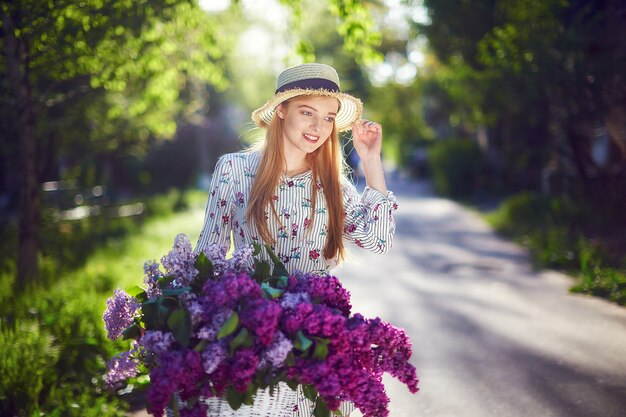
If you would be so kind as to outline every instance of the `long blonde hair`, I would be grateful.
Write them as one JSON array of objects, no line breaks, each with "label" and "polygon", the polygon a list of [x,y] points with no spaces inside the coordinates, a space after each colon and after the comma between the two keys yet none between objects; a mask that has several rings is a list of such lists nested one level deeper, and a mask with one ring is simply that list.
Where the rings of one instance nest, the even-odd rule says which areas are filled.
[{"label": "long blonde hair", "polygon": [[[341,178],[344,172],[345,164],[336,127],[334,126],[329,138],[314,152],[307,154],[306,161],[311,170],[313,180],[311,185],[312,203],[310,220],[308,228],[313,225],[316,210],[317,194],[317,182],[321,184],[326,202],[327,210],[327,236],[322,255],[329,260],[337,257],[341,261],[345,256],[346,249],[343,242],[344,210],[341,186]],[[264,142],[261,151],[261,156],[251,191],[246,212],[246,220],[255,225],[262,240],[266,243],[274,244],[275,240],[270,234],[266,212],[269,206],[273,215],[278,219],[278,215],[272,198],[275,194],[284,164],[284,135],[283,121],[275,114],[267,129]],[[283,105],[289,104],[285,101]]]}]

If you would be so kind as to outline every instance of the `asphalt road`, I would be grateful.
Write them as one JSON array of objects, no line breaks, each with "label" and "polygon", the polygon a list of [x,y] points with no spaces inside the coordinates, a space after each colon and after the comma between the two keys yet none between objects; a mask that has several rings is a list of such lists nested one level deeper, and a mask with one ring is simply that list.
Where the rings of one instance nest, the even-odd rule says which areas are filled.
[{"label": "asphalt road", "polygon": [[[573,279],[552,271],[533,271],[524,249],[497,237],[477,215],[448,200],[434,197],[426,184],[393,181],[390,186],[398,196],[400,208],[396,215],[397,232],[392,250],[386,255],[374,255],[353,250],[351,260],[333,271],[352,293],[353,310],[369,317],[379,316],[384,320],[405,329],[412,340],[414,353],[412,362],[418,370],[421,391],[413,395],[401,384],[389,377],[385,380],[391,398],[390,417],[626,417],[626,309],[597,298],[568,293]],[[144,410],[133,417],[147,416]]]},{"label": "asphalt road", "polygon": [[454,417],[526,417],[530,416],[571,417],[626,417],[626,309],[596,298],[568,293],[573,279],[552,271],[533,271],[525,250],[496,236],[477,215],[448,200],[433,197],[426,184],[398,183],[389,185],[399,197],[400,210],[396,213],[397,230],[393,249],[386,255],[373,255],[355,252],[352,260],[334,271],[352,293],[353,309],[369,317],[377,316],[406,330],[413,343],[414,356],[412,362],[418,370],[421,391],[414,395],[394,380],[386,379],[391,399],[390,412],[391,417],[418,416]]}]

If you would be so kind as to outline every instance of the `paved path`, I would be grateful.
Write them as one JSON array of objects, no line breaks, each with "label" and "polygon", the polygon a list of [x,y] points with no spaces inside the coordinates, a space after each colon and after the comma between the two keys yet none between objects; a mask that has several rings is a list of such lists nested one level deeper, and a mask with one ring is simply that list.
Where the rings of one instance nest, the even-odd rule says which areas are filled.
[{"label": "paved path", "polygon": [[421,392],[412,396],[405,387],[389,379],[388,388],[392,401],[390,409],[392,417],[434,416],[439,417],[621,417],[626,416],[626,309],[595,298],[567,293],[573,279],[554,272],[536,272],[532,270],[525,251],[495,236],[478,216],[449,201],[432,196],[425,184],[397,183],[392,187],[399,197],[400,209],[397,216],[397,232],[393,249],[386,255],[355,255],[353,261],[334,271],[351,291],[354,309],[369,317],[377,316],[406,329],[414,344],[414,363],[419,371]]},{"label": "paved path", "polygon": [[536,272],[532,270],[525,251],[495,236],[478,216],[447,200],[433,197],[426,184],[398,183],[391,187],[399,197],[398,228],[393,249],[387,255],[373,255],[355,252],[351,261],[334,271],[352,293],[353,309],[369,317],[377,316],[406,329],[414,344],[413,362],[418,369],[421,391],[414,395],[394,380],[388,379],[387,384],[391,399],[391,417],[626,417],[626,309],[598,299],[567,293],[573,279],[554,272]]}]

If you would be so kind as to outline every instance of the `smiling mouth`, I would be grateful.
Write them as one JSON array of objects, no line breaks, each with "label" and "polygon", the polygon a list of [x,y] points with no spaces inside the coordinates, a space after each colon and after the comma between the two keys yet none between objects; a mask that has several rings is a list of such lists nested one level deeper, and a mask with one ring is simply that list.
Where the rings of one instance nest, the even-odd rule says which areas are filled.
[{"label": "smiling mouth", "polygon": [[311,143],[315,143],[319,140],[319,136],[312,135],[304,133],[303,134],[304,139]]}]

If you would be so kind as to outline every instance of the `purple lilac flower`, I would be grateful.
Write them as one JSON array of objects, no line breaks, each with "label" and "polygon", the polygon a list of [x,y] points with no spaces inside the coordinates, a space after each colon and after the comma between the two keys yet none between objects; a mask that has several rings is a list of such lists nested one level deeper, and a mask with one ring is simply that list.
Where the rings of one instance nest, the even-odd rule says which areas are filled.
[{"label": "purple lilac flower", "polygon": [[271,363],[274,367],[278,368],[282,366],[287,356],[292,349],[293,345],[291,341],[285,337],[285,336],[282,332],[278,331],[275,335],[274,339],[272,343],[266,351],[264,359]]},{"label": "purple lilac flower", "polygon": [[173,248],[167,255],[161,258],[161,262],[165,268],[166,274],[175,277],[174,281],[171,283],[175,287],[181,287],[189,285],[198,273],[197,269],[194,267],[195,259],[192,253],[192,248],[187,236],[183,234],[180,234],[176,236]]},{"label": "purple lilac flower", "polygon": [[257,337],[258,342],[264,346],[268,346],[272,341],[274,337],[282,311],[279,305],[274,301],[268,300],[263,298],[259,298],[246,303],[245,307],[241,310],[240,315],[241,323]]},{"label": "purple lilac flower", "polygon": [[249,383],[251,382],[255,374],[259,359],[258,355],[255,354],[253,350],[246,348],[236,350],[231,363],[232,368],[231,372],[232,384],[235,389],[240,392],[245,392]]},{"label": "purple lilac flower", "polygon": [[196,335],[198,339],[201,339],[206,340],[210,342],[215,341],[217,336],[218,331],[212,326],[203,326],[198,330]]},{"label": "purple lilac flower", "polygon": [[154,353],[158,355],[162,354],[168,351],[171,347],[175,340],[171,332],[153,331],[148,330],[139,340],[139,344],[144,347],[148,351]]},{"label": "purple lilac flower", "polygon": [[123,382],[129,378],[135,377],[138,373],[138,362],[133,356],[131,351],[126,351],[114,356],[111,361],[107,365],[108,371],[104,378],[106,386],[112,389],[119,387]]},{"label": "purple lilac flower", "polygon": [[307,316],[307,320],[303,324],[302,328],[309,334],[324,337],[337,337],[344,330],[346,318],[339,314],[334,313],[331,309],[323,305],[313,305],[313,312]]},{"label": "purple lilac flower", "polygon": [[160,297],[162,294],[161,290],[157,283],[158,279],[162,277],[162,274],[159,268],[159,264],[154,260],[149,260],[144,263],[144,275],[145,273],[144,283],[146,286],[146,294],[149,299]]},{"label": "purple lilac flower", "polygon": [[190,299],[185,303],[188,310],[190,314],[192,323],[194,326],[199,324],[203,321],[205,313],[204,307],[201,302],[194,299]]},{"label": "purple lilac flower", "polygon": [[202,353],[202,362],[204,370],[206,374],[210,374],[214,372],[217,368],[226,358],[228,353],[226,349],[223,344],[218,342],[219,343],[213,343],[206,348]]},{"label": "purple lilac flower", "polygon": [[210,280],[204,285],[203,292],[206,300],[216,308],[225,307],[233,308],[239,299],[246,298],[260,298],[262,293],[258,283],[245,273],[236,274],[228,272],[224,272],[216,282]]},{"label": "purple lilac flower", "polygon": [[211,323],[214,328],[214,329],[219,330],[232,314],[232,310],[228,308],[220,308],[214,313],[212,318]]},{"label": "purple lilac flower", "polygon": [[306,292],[310,295],[311,299],[316,300],[317,303],[322,303],[332,308],[339,309],[345,316],[349,316],[351,310],[350,297],[350,293],[344,289],[336,276],[309,274],[303,276],[296,280],[289,280],[288,290],[292,292],[297,292],[301,291]]},{"label": "purple lilac flower", "polygon": [[310,302],[310,297],[308,293],[304,292],[299,292],[295,293],[291,292],[285,292],[280,299],[280,304],[283,309],[292,309],[296,307],[299,303],[304,302]]},{"label": "purple lilac flower", "polygon": [[212,264],[214,273],[219,274],[228,269],[229,263],[225,258],[228,248],[224,246],[216,244],[209,244],[203,251]]},{"label": "purple lilac flower", "polygon": [[102,319],[104,320],[108,338],[114,340],[118,338],[126,328],[127,328],[133,323],[135,316],[141,305],[139,301],[122,290],[116,289],[113,296],[106,301],[107,308]]},{"label": "purple lilac flower", "polygon": [[178,392],[182,400],[186,400],[200,394],[197,382],[202,380],[205,374],[202,364],[202,359],[200,353],[190,350],[184,350],[180,351],[171,351],[159,356],[158,365],[151,369],[150,376],[151,384],[146,393],[148,401],[148,412],[156,417],[162,417],[164,409],[168,404],[174,392]]},{"label": "purple lilac flower", "polygon": [[311,303],[303,302],[298,304],[295,309],[291,310],[289,314],[286,314],[282,316],[280,329],[288,335],[292,335],[302,328],[303,323],[305,323],[309,314],[313,311],[313,306]]},{"label": "purple lilac flower", "polygon": [[232,270],[238,272],[245,272],[251,270],[253,265],[253,256],[254,248],[250,245],[246,246],[243,246],[234,251],[232,258],[229,261],[228,267]]}]

